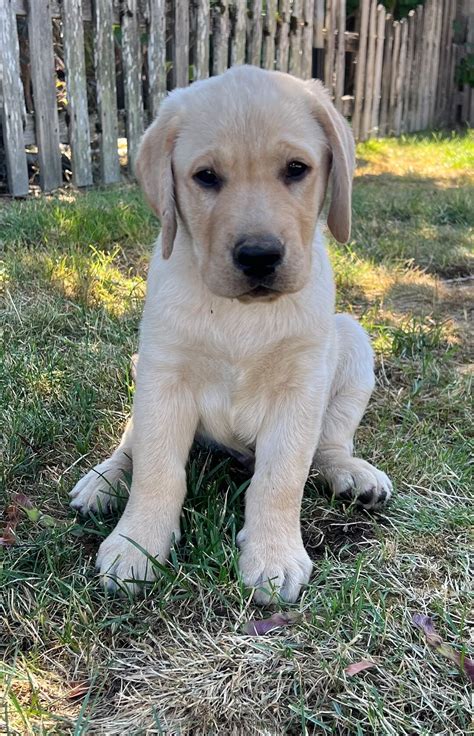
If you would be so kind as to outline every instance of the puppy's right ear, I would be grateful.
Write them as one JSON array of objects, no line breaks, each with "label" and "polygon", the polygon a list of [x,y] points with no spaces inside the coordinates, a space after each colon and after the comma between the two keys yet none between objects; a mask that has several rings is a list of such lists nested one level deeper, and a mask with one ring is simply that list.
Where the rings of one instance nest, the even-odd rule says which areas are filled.
[{"label": "puppy's right ear", "polygon": [[157,118],[145,133],[141,141],[136,161],[135,172],[147,200],[161,221],[162,253],[164,259],[168,259],[172,251],[177,228],[172,158],[175,141],[178,134],[179,117],[174,100],[170,99],[163,102]]}]

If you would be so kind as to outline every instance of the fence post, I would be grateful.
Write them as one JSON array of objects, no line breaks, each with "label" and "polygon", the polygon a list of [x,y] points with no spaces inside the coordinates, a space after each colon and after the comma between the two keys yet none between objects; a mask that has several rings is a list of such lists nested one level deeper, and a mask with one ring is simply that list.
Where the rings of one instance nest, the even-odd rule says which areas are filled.
[{"label": "fence post", "polygon": [[142,56],[138,18],[138,9],[137,0],[126,0],[126,5],[122,18],[122,56],[124,71],[124,85],[126,116],[128,170],[130,174],[134,174],[135,162],[140,139],[143,132],[143,106],[141,84]]},{"label": "fence post", "polygon": [[275,67],[275,42],[276,26],[277,0],[267,0],[266,7],[266,13],[264,17],[263,28],[263,67],[272,71]]},{"label": "fence post", "polygon": [[120,180],[120,171],[117,142],[118,134],[114,39],[113,32],[113,13],[112,0],[94,0],[92,7],[93,15],[94,39],[94,56],[100,136],[100,159],[101,179],[104,184],[114,183]]},{"label": "fence post", "polygon": [[229,28],[230,24],[229,19],[229,12],[227,0],[220,0],[219,4],[216,4],[213,8],[213,74],[217,75],[222,73],[228,68],[228,48]]},{"label": "fence post", "polygon": [[411,10],[408,15],[408,37],[407,48],[406,71],[407,69],[406,83],[404,87],[403,102],[402,133],[411,132],[412,128],[412,91],[415,80],[414,75],[415,56],[414,58],[415,48],[416,14],[414,10]]},{"label": "fence post", "polygon": [[49,191],[62,185],[62,168],[59,138],[59,126],[56,93],[52,24],[50,5],[50,0],[43,0],[43,2],[30,2],[28,12],[28,28],[31,59],[35,60],[31,65],[31,73],[34,98],[36,139],[38,151],[40,182],[41,188],[45,191]]},{"label": "fence post", "polygon": [[0,61],[3,71],[2,88],[3,86],[2,115],[3,143],[6,161],[9,192],[14,196],[24,196],[28,194],[29,184],[23,130],[23,88],[20,77],[19,60],[19,47],[14,6],[11,0],[0,4]]},{"label": "fence post", "polygon": [[276,69],[280,71],[287,72],[288,68],[289,42],[290,0],[279,0],[279,20],[277,37],[276,60]]},{"label": "fence post", "polygon": [[160,105],[166,94],[166,0],[149,0],[148,46],[147,50],[148,70],[149,111],[151,120],[157,116]]},{"label": "fence post", "polygon": [[314,8],[314,0],[303,0],[303,12],[302,43],[301,75],[304,79],[308,79],[312,77],[313,54],[313,30]]},{"label": "fence post", "polygon": [[302,22],[302,14],[303,0],[293,0],[292,17],[292,21],[290,25],[290,41],[289,64],[289,72],[295,76],[301,77],[301,60],[302,30],[301,20]]},{"label": "fence post", "polygon": [[401,126],[403,107],[403,84],[405,77],[407,47],[408,25],[407,21],[405,18],[400,21],[400,47],[398,68],[396,78],[395,94],[396,94],[394,117],[394,127],[395,135],[399,136],[401,132]]},{"label": "fence post", "polygon": [[359,138],[365,140],[370,137],[371,131],[372,108],[374,87],[374,76],[375,54],[377,30],[377,0],[371,0],[369,23],[369,31],[366,74],[363,109]]},{"label": "fence post", "polygon": [[390,14],[387,13],[385,23],[385,38],[383,62],[383,68],[384,72],[382,78],[381,98],[379,124],[379,136],[385,136],[388,128],[388,116],[391,81],[391,62],[393,46],[393,20]]},{"label": "fence post", "polygon": [[345,68],[345,41],[346,19],[346,0],[339,0],[338,27],[336,61],[335,82],[335,105],[339,112],[342,112],[343,106],[343,102],[342,98],[344,94]]},{"label": "fence post", "polygon": [[234,35],[232,40],[231,38],[231,65],[239,65],[245,63],[246,39],[247,5],[246,0],[235,0],[235,14]]},{"label": "fence post", "polygon": [[209,54],[210,32],[210,7],[209,0],[197,0],[196,17],[196,38],[195,61],[194,65],[195,73],[195,79],[198,80],[204,79],[209,77]]},{"label": "fence post", "polygon": [[251,0],[250,9],[251,24],[249,28],[248,51],[248,63],[258,66],[260,66],[261,60],[262,30],[262,0]]},{"label": "fence post", "polygon": [[69,125],[69,135],[72,158],[72,169],[73,181],[76,186],[91,186],[92,178],[89,117],[88,111],[84,49],[84,38],[81,0],[63,0],[62,11],[64,42],[64,57],[66,69],[66,79],[68,99]]},{"label": "fence post", "polygon": [[174,7],[173,48],[173,68],[174,86],[179,87],[187,86],[189,82],[189,3],[184,0],[173,0],[172,7]]},{"label": "fence post", "polygon": [[370,0],[361,0],[361,19],[359,37],[359,47],[357,55],[357,61],[354,100],[354,114],[352,123],[355,140],[359,138],[361,123],[361,116],[365,84],[366,55]]},{"label": "fence post", "polygon": [[337,4],[338,0],[326,0],[326,15],[325,26],[326,30],[325,49],[325,57],[324,80],[325,85],[333,98],[334,94],[334,73],[335,51],[335,36],[337,16]]},{"label": "fence post", "polygon": [[378,135],[380,128],[381,91],[383,58],[385,35],[385,26],[386,12],[383,5],[377,5],[377,11],[376,44],[373,101],[370,129],[371,135],[375,134]]}]

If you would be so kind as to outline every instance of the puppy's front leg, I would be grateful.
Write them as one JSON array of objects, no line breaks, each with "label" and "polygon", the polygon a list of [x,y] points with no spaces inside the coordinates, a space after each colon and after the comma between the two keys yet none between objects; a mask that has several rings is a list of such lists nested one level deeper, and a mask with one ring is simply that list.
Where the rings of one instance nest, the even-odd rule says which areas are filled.
[{"label": "puppy's front leg", "polygon": [[186,383],[172,374],[161,375],[141,357],[134,406],[133,457],[133,476],[129,499],[125,510],[117,526],[101,545],[96,562],[106,587],[113,589],[126,586],[134,592],[137,587],[137,581],[152,580],[157,572],[142,549],[164,564],[174,538],[179,540],[180,530],[180,514],[186,491],[185,465],[197,426],[197,411],[192,393]]},{"label": "puppy's front leg", "polygon": [[267,417],[257,438],[255,472],[246,495],[245,524],[237,538],[241,551],[239,564],[244,582],[247,586],[255,588],[254,599],[257,603],[266,603],[277,593],[286,601],[296,601],[302,585],[308,582],[312,568],[312,563],[303,545],[300,526],[300,515],[302,496],[320,430],[322,413],[314,394],[298,395],[291,394],[282,399],[277,398]]}]

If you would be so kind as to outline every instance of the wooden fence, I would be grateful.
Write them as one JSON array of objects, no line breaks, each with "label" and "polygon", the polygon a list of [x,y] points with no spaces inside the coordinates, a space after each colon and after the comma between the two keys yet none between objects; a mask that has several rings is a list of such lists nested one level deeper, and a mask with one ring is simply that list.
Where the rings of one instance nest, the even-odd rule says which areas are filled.
[{"label": "wooden fence", "polygon": [[117,142],[126,138],[128,170],[132,174],[139,138],[169,89],[224,71],[228,66],[247,62],[309,78],[314,75],[324,79],[338,109],[351,119],[355,136],[360,140],[467,122],[474,125],[474,96],[472,88],[457,81],[457,68],[473,49],[472,0],[427,0],[403,20],[394,20],[376,0],[361,0],[358,12],[348,17],[344,0],[147,0],[0,0],[0,100],[3,149],[0,143],[0,175],[8,181],[7,190],[13,196],[27,195],[33,175],[46,192],[61,186],[68,171],[75,186],[119,182],[123,168]]}]

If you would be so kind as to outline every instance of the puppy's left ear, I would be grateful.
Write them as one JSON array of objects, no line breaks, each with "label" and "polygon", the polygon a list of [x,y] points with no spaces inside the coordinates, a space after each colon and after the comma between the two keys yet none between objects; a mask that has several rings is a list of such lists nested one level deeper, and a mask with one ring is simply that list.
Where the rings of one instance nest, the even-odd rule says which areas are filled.
[{"label": "puppy's left ear", "polygon": [[332,102],[328,92],[321,82],[313,80],[305,84],[311,95],[311,104],[314,117],[321,126],[325,134],[331,151],[332,197],[327,221],[329,229],[338,242],[345,243],[349,240],[351,229],[351,210],[352,182],[355,166],[355,145],[351,129],[342,115],[337,111]]},{"label": "puppy's left ear", "polygon": [[177,228],[174,180],[173,176],[172,157],[175,142],[178,132],[180,117],[172,94],[162,104],[157,118],[144,134],[140,144],[135,167],[137,178],[150,205],[161,220],[162,253],[164,259],[168,259],[172,251]]}]

